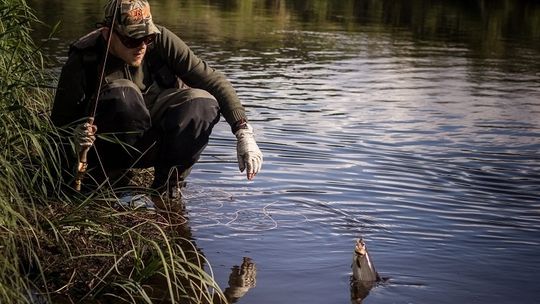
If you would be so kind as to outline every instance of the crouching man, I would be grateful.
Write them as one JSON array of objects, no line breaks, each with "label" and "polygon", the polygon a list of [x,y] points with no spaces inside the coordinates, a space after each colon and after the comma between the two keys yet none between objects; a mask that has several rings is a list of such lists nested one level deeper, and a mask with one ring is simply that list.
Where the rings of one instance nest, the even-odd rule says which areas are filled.
[{"label": "crouching man", "polygon": [[[252,180],[261,169],[263,158],[254,138],[253,130],[249,123],[244,109],[232,85],[224,76],[194,54],[190,48],[176,35],[166,28],[153,23],[149,3],[145,0],[112,0],[105,6],[105,17],[100,27],[81,38],[71,45],[68,59],[61,72],[51,116],[53,123],[74,136],[76,146],[81,150],[89,149],[87,161],[88,167],[84,182],[87,186],[98,185],[106,180],[121,186],[129,180],[128,169],[154,167],[154,176],[151,187],[160,193],[171,195],[181,186],[208,143],[210,134],[222,115],[228,123],[237,140],[237,152],[240,171],[246,171],[247,179]],[[65,164],[65,171],[70,172],[72,178],[78,155],[72,155]]]}]

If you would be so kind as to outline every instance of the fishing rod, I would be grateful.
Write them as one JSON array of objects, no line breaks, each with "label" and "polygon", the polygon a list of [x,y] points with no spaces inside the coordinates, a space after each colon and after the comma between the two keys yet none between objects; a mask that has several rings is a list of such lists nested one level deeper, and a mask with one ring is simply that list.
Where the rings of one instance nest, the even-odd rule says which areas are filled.
[{"label": "fishing rod", "polygon": [[[106,47],[102,62],[101,63],[101,68],[100,75],[95,94],[94,93],[93,103],[86,122],[87,125],[92,126],[94,122],[95,116],[97,109],[98,101],[101,90],[103,80],[105,72],[108,55],[110,48],[111,40],[114,28],[117,12],[118,9],[122,0],[115,0],[114,8],[111,22],[107,39]],[[74,183],[74,187],[76,191],[80,192],[82,184],[83,179],[88,165],[87,160],[87,155],[92,145],[84,147],[79,153],[78,156],[78,161],[77,170]]]}]

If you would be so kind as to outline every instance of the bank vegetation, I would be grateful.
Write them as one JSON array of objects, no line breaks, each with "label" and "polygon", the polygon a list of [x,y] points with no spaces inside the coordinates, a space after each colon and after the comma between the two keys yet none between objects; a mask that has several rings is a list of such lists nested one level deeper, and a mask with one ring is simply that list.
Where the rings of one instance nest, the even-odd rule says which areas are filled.
[{"label": "bank vegetation", "polygon": [[114,208],[109,190],[103,189],[88,196],[67,195],[58,177],[60,157],[63,152],[57,132],[48,119],[53,92],[50,87],[52,82],[45,73],[46,60],[31,36],[32,27],[39,22],[24,0],[0,0],[0,147],[0,258],[0,303],[210,303],[216,298],[224,298],[210,273],[208,263],[190,239],[181,204],[165,210],[152,213]]}]

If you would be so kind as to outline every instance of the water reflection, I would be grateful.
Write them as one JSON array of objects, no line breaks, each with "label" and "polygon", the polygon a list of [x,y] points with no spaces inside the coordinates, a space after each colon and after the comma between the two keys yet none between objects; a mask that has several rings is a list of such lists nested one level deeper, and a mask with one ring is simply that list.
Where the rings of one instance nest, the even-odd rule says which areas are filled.
[{"label": "water reflection", "polygon": [[235,265],[231,270],[228,283],[229,285],[224,291],[227,301],[226,303],[235,303],[247,293],[248,291],[256,286],[256,267],[254,262],[248,257],[244,257],[241,265],[239,266]]},{"label": "water reflection", "polygon": [[[141,284],[144,288],[147,296],[155,303],[172,303],[179,300],[183,303],[205,303],[220,304],[237,303],[248,291],[256,286],[256,277],[257,273],[255,263],[250,257],[243,257],[241,265],[236,265],[231,268],[231,272],[229,276],[228,287],[223,290],[224,298],[216,293],[212,299],[208,299],[203,295],[210,290],[203,279],[197,277],[197,272],[193,266],[202,269],[211,265],[206,265],[205,255],[193,237],[185,204],[183,200],[178,201],[155,199],[157,210],[157,223],[164,227],[165,234],[175,237],[175,242],[170,246],[181,246],[185,264],[176,265],[194,273],[194,275],[176,278],[172,282],[175,292],[171,290],[170,281],[161,274],[141,278]],[[114,303],[125,302],[120,291],[116,291],[110,300]],[[97,300],[108,299],[111,295],[97,295]],[[152,267],[152,263],[149,263],[148,267]]]},{"label": "water reflection", "polygon": [[[535,303],[540,260],[540,187],[540,4],[536,1],[457,1],[323,0],[253,1],[241,0],[181,1],[153,0],[152,5],[157,21],[179,33],[197,52],[231,78],[248,111],[266,160],[263,171],[255,182],[246,184],[236,167],[233,141],[225,124],[216,126],[209,148],[193,172],[185,197],[193,236],[211,262],[217,278],[226,287],[232,264],[245,255],[257,261],[257,286],[240,299],[238,303],[346,303],[356,289],[349,290],[351,240],[362,237],[369,241],[378,265],[400,284],[371,289],[367,303],[469,303],[479,298],[491,303]],[[101,14],[101,1],[55,1],[55,11],[47,0],[31,0],[49,20],[64,19],[59,46],[51,46],[51,53],[64,58],[67,43],[90,29]],[[250,273],[239,266],[233,273]]]},{"label": "water reflection", "polygon": [[351,303],[354,304],[362,304],[364,299],[368,296],[371,290],[376,284],[375,282],[359,281],[351,281],[350,291],[351,293]]},{"label": "water reflection", "polygon": [[[475,61],[485,58],[504,58],[510,55],[520,58],[526,58],[537,51],[540,43],[540,4],[536,1],[514,1],[494,0],[458,1],[440,0],[436,1],[416,0],[345,0],[341,1],[281,0],[252,1],[240,0],[219,0],[207,1],[203,4],[197,1],[183,2],[167,0],[154,0],[152,6],[156,20],[178,30],[180,34],[189,39],[195,37],[212,42],[223,42],[238,48],[248,41],[258,40],[257,46],[275,49],[285,49],[283,43],[294,42],[272,34],[276,31],[307,27],[311,31],[327,30],[363,32],[371,36],[380,35],[382,30],[390,35],[409,36],[414,42],[413,48],[421,48],[425,45],[439,45],[444,48],[451,44],[458,44],[471,51],[470,58]],[[51,25],[62,22],[58,36],[72,40],[92,28],[100,18],[105,0],[93,1],[84,0],[74,1],[54,1],[30,0],[29,3],[46,23]],[[47,28],[38,27],[37,37],[46,37]],[[68,16],[77,22],[62,20],[62,16]],[[515,63],[506,65],[507,69],[516,69]],[[527,63],[516,65],[527,69]],[[538,62],[530,62],[537,67]],[[300,42],[306,39],[295,39]]]}]

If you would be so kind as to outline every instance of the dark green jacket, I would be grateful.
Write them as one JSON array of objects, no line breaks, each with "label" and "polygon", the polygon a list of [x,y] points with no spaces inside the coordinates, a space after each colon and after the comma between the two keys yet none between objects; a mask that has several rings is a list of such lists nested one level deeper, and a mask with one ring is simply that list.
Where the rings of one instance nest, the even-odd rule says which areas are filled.
[{"label": "dark green jacket", "polygon": [[[130,67],[121,60],[109,54],[106,67],[106,81],[122,78],[130,79],[139,87],[144,96],[147,107],[151,108],[158,93],[165,89],[178,86],[178,81],[190,87],[206,90],[216,98],[220,106],[222,114],[231,127],[237,122],[246,119],[245,111],[233,87],[223,74],[213,69],[204,61],[197,57],[185,43],[176,35],[164,27],[158,26],[161,33],[147,51],[140,67]],[[99,64],[104,53],[106,42],[103,38],[100,31],[96,30],[81,38],[71,46],[68,59],[62,70],[57,89],[51,116],[53,123],[58,126],[63,126],[88,116],[89,101],[95,92],[98,79]]]}]

